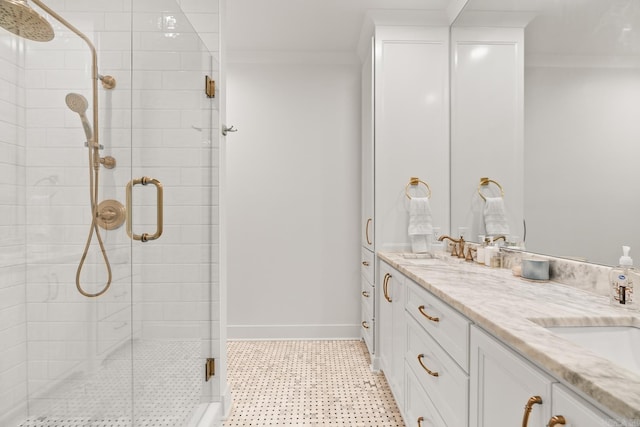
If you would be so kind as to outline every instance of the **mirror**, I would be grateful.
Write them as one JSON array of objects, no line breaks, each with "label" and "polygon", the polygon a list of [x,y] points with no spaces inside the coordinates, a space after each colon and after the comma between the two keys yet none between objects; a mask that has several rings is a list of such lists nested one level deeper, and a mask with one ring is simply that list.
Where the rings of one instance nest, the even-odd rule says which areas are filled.
[{"label": "mirror", "polygon": [[[574,258],[604,265],[616,265],[624,244],[632,247],[631,256],[640,261],[640,0],[469,0],[452,27],[452,201],[458,199],[459,205],[452,204],[452,228],[473,226],[477,212],[477,200],[473,194],[482,175],[498,180],[503,184],[512,233],[525,233],[519,221],[526,220],[526,250],[549,255]],[[476,61],[488,61],[478,74],[459,68],[464,62],[465,47],[470,58],[476,48]],[[468,94],[475,78],[485,92]],[[483,58],[477,48],[481,45],[490,46]],[[459,107],[469,96],[474,101]],[[518,75],[521,60],[523,75]]]}]

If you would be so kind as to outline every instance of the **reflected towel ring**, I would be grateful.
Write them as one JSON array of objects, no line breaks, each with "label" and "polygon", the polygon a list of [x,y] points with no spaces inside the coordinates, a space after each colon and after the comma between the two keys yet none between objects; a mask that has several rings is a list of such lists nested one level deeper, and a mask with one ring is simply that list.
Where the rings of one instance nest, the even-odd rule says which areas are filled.
[{"label": "reflected towel ring", "polygon": [[491,183],[493,183],[500,189],[501,195],[503,198],[504,196],[504,192],[503,187],[496,181],[488,178],[486,177],[482,177],[484,178],[480,178],[480,183],[478,187],[478,192],[481,198],[485,201],[486,201],[486,197],[482,194],[481,190],[483,186],[487,186]]},{"label": "reflected towel ring", "polygon": [[431,190],[428,184],[425,182],[416,177],[412,177],[409,182],[405,188],[405,193],[408,199],[412,198],[410,194],[409,193],[409,187],[412,186],[416,186],[420,184],[423,184],[427,189],[428,193],[427,198],[431,199],[431,194],[432,194]]}]

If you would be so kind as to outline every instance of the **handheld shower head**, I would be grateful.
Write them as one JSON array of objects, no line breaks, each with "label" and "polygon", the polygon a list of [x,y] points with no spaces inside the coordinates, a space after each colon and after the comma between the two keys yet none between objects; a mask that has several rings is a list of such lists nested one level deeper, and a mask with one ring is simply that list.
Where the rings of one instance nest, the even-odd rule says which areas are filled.
[{"label": "handheld shower head", "polygon": [[27,0],[0,0],[0,26],[12,33],[24,38],[35,41],[47,42],[54,38],[54,32],[52,27],[49,22],[28,5]]},{"label": "handheld shower head", "polygon": [[65,96],[65,101],[69,109],[75,113],[79,114],[86,137],[88,142],[92,139],[93,133],[91,126],[85,114],[86,111],[89,105],[87,99],[83,95],[75,93],[70,93]]}]

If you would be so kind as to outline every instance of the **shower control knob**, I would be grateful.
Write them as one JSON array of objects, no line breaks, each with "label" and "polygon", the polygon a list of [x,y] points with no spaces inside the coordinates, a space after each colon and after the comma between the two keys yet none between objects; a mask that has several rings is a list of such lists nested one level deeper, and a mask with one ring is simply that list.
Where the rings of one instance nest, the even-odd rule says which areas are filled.
[{"label": "shower control knob", "polygon": [[103,88],[108,90],[113,89],[114,89],[116,85],[116,81],[115,78],[109,75],[104,76],[100,75],[99,78],[101,81]]},{"label": "shower control knob", "polygon": [[119,228],[124,222],[126,218],[126,209],[119,201],[108,199],[110,200],[105,200],[100,203],[97,208],[96,221],[99,226],[106,230],[113,230]]},{"label": "shower control knob", "polygon": [[107,169],[111,169],[115,168],[116,164],[116,160],[114,157],[110,156],[107,156],[100,158],[100,163]]}]

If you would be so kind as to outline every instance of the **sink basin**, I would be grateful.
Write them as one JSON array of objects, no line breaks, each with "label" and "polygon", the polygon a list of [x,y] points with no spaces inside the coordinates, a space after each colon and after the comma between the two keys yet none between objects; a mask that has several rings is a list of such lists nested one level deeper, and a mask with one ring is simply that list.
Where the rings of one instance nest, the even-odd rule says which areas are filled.
[{"label": "sink basin", "polygon": [[551,332],[564,338],[582,347],[599,356],[609,360],[618,365],[636,373],[640,374],[640,327],[632,326],[566,326],[558,327],[554,326],[546,328]]}]

